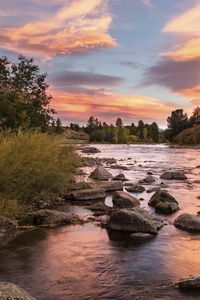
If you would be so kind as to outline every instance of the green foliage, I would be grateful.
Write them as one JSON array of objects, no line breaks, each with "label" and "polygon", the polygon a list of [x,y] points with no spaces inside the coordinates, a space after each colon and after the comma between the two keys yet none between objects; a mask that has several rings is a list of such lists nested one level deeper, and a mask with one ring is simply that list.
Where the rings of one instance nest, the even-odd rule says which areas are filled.
[{"label": "green foliage", "polygon": [[0,58],[0,128],[4,130],[10,128],[10,129],[27,128],[39,128],[43,130],[46,130],[54,112],[50,107],[51,96],[47,94],[48,86],[46,82],[46,74],[40,74],[39,67],[34,64],[32,59],[28,59],[23,56],[19,56],[17,64],[10,62],[6,57]]},{"label": "green foliage", "polygon": [[183,130],[181,133],[178,134],[174,140],[175,143],[180,145],[184,145],[193,146],[200,145],[200,126],[197,126]]},{"label": "green foliage", "polygon": [[171,116],[170,115],[167,119],[168,125],[167,137],[170,141],[171,140],[183,130],[189,127],[189,123],[187,114],[185,113],[184,113],[183,109],[178,109],[174,111],[172,111]]},{"label": "green foliage", "polygon": [[46,134],[31,132],[20,132],[16,134],[5,133],[0,136],[0,193],[1,197],[9,201],[16,201],[19,203],[24,203],[29,204],[41,197],[48,197],[62,193],[67,187],[70,181],[72,180],[75,169],[79,162],[78,158],[74,153],[72,148],[70,147],[61,146],[61,141],[59,137],[51,136]]},{"label": "green foliage", "polygon": [[198,108],[195,108],[192,115],[189,120],[191,126],[193,126],[200,125],[200,107],[196,107]]},{"label": "green foliage", "polygon": [[1,195],[0,196],[0,215],[5,217],[15,219],[19,219],[22,215],[28,211],[28,206],[27,206],[23,204],[19,204],[17,201],[13,200],[14,201],[9,200]]},{"label": "green foliage", "polygon": [[89,133],[91,142],[122,144],[130,143],[145,142],[151,143],[154,142],[159,142],[159,138],[160,134],[158,125],[154,122],[151,124],[145,124],[141,119],[138,124],[138,128],[133,122],[130,126],[124,126],[121,118],[117,118],[115,127],[113,124],[109,125],[104,122],[103,123],[96,118],[90,117],[85,128],[85,132]]}]

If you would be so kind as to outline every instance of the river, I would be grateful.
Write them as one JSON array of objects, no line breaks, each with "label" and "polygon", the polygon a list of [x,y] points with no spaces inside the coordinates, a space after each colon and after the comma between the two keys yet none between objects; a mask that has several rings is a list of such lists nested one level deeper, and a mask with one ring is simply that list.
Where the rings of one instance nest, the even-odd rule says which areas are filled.
[{"label": "river", "polygon": [[[170,148],[164,145],[96,145],[102,152],[91,156],[116,158],[121,165],[127,166],[131,169],[123,172],[128,179],[135,181],[145,178],[147,171],[152,171],[157,180],[155,184],[162,182],[159,178],[163,170],[184,170],[188,178],[187,182],[173,181],[167,182],[168,186],[167,190],[178,200],[181,210],[168,217],[164,217],[168,224],[159,231],[158,235],[148,239],[133,239],[122,233],[109,233],[93,223],[83,225],[69,226],[53,229],[38,228],[19,235],[4,248],[0,250],[0,281],[8,281],[16,283],[27,290],[39,300],[77,300],[108,299],[119,300],[140,299],[144,300],[157,299],[200,299],[200,293],[194,293],[184,294],[171,285],[181,278],[193,274],[200,274],[200,234],[193,234],[178,230],[173,226],[173,220],[182,212],[197,213],[200,209],[200,184],[192,182],[200,178],[200,169],[195,167],[200,164],[200,149]],[[138,195],[146,200],[142,201],[140,206],[152,211],[146,204],[152,194],[145,193]],[[91,213],[79,207],[72,207],[66,206],[66,210],[70,209],[82,215]],[[119,170],[110,169],[113,175],[118,174]],[[107,197],[106,203],[111,206],[111,198]],[[91,171],[89,167],[86,171]]]}]

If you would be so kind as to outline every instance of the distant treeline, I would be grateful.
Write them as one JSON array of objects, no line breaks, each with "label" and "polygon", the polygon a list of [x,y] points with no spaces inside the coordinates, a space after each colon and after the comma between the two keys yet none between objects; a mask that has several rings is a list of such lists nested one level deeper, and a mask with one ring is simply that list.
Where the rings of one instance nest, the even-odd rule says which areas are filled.
[{"label": "distant treeline", "polygon": [[91,142],[110,143],[117,143],[121,144],[126,143],[137,143],[141,142],[150,143],[157,143],[163,141],[163,137],[162,132],[160,132],[159,128],[156,122],[154,122],[151,124],[145,124],[141,119],[136,126],[133,122],[131,125],[124,125],[121,118],[117,118],[115,124],[108,124],[97,119],[91,116],[87,122],[86,126],[81,127],[77,124],[72,123],[68,126],[74,130],[84,130],[89,136]]},{"label": "distant treeline", "polygon": [[[17,62],[11,62],[5,57],[0,58],[0,131],[10,130],[14,131],[23,130],[36,129],[42,132],[47,132],[57,134],[63,133],[65,129],[59,118],[54,119],[55,111],[50,106],[52,98],[47,92],[48,88],[46,81],[47,74],[41,74],[38,66],[33,63],[33,59],[29,59],[20,55]],[[168,141],[171,142],[176,142],[176,138],[183,130],[195,127],[200,124],[200,107],[196,107],[190,117],[181,109],[174,110],[167,119],[167,130],[160,130],[157,123],[146,124],[141,120],[136,124],[124,125],[122,120],[119,116],[114,124],[108,124],[92,116],[88,120],[85,126],[79,126],[79,124],[72,123],[65,127],[78,131],[83,131],[87,133],[91,142],[108,143],[156,143]],[[198,130],[194,131],[198,134]]]}]

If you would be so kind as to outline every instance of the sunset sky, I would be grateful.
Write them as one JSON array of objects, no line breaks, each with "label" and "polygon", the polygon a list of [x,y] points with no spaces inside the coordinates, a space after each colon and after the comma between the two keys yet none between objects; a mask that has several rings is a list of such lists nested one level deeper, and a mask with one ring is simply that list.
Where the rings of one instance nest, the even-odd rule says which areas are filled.
[{"label": "sunset sky", "polygon": [[51,86],[49,91],[53,96],[52,103],[63,123],[78,122],[83,125],[91,114],[112,123],[119,116],[127,123],[141,119],[147,122],[157,121],[161,126],[165,126],[167,117],[174,108],[183,108],[189,114],[195,106],[200,105],[200,0],[38,0],[0,0],[0,54],[8,56],[13,61],[20,54],[35,58],[35,62],[40,65],[42,72],[48,72],[48,81]]}]

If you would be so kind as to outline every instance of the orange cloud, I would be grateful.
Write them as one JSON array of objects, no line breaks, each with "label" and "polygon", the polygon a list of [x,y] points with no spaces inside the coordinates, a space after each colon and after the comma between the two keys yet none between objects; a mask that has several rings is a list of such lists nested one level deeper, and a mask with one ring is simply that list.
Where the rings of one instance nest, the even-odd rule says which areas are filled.
[{"label": "orange cloud", "polygon": [[44,20],[35,20],[31,22],[15,28],[1,28],[0,32],[1,42],[1,46],[5,48],[16,52],[20,52],[27,55],[41,55],[47,57],[51,57],[57,55],[64,55],[76,53],[84,53],[97,48],[114,47],[118,44],[110,35],[108,31],[111,25],[112,19],[107,6],[107,1],[99,0],[73,0],[73,1],[64,5],[52,15],[53,14],[46,15]]},{"label": "orange cloud", "polygon": [[166,32],[180,35],[185,37],[186,38],[186,42],[181,43],[177,48],[165,54],[176,60],[182,61],[183,60],[190,60],[196,58],[200,58],[200,3],[199,3],[187,12],[179,16],[172,20],[164,27],[163,31]]},{"label": "orange cloud", "polygon": [[160,100],[153,98],[144,96],[130,95],[125,95],[112,93],[103,93],[100,95],[76,94],[64,92],[58,92],[54,91],[52,94],[54,99],[53,104],[54,108],[61,114],[64,119],[68,120],[75,119],[79,119],[83,121],[86,121],[90,115],[94,115],[103,119],[113,121],[119,116],[124,117],[127,121],[132,120],[132,121],[140,119],[153,120],[157,119],[164,124],[167,116],[168,116],[170,111],[175,108],[175,104],[161,102]]}]

